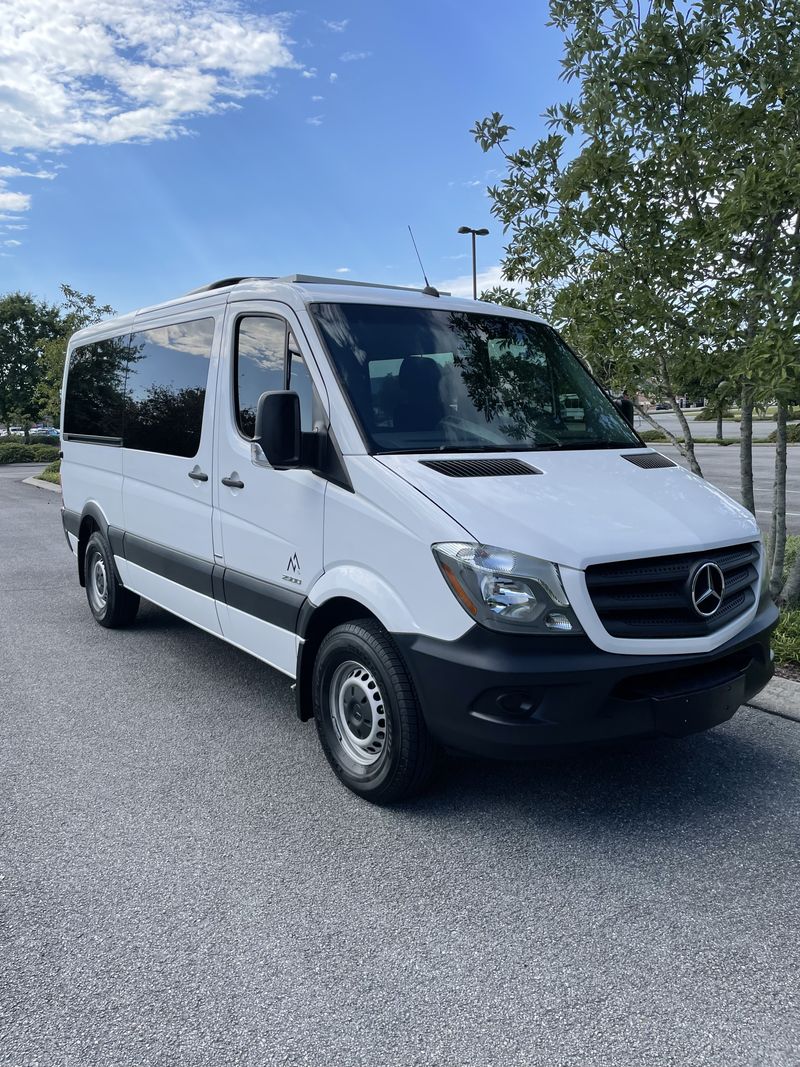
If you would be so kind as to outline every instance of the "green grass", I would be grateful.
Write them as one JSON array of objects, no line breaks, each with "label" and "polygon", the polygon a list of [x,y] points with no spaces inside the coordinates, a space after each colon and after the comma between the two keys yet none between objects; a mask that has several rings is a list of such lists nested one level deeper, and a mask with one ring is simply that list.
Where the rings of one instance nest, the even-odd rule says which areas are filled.
[{"label": "green grass", "polygon": [[782,612],[776,631],[771,639],[777,665],[800,666],[800,609]]},{"label": "green grass", "polygon": [[55,484],[60,485],[60,458],[51,463],[37,476],[38,478]]}]

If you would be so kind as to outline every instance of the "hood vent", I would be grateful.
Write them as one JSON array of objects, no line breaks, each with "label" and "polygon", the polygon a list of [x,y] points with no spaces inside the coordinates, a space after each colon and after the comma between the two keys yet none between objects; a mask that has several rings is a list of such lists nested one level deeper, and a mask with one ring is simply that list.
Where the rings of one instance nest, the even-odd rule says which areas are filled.
[{"label": "hood vent", "polygon": [[425,460],[420,464],[447,476],[456,478],[532,475],[543,474],[540,470],[516,458],[477,458],[479,459]]},{"label": "hood vent", "polygon": [[675,467],[676,465],[673,461],[658,453],[654,452],[639,454],[624,454],[622,458],[639,467],[645,469],[649,469]]}]

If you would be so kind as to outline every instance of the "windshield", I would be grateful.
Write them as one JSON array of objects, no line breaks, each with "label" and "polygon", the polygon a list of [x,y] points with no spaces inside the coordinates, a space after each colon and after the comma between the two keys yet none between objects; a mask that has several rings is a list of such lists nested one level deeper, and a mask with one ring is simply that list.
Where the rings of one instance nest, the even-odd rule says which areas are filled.
[{"label": "windshield", "polygon": [[345,303],[313,305],[312,310],[333,362],[372,452],[481,451],[640,447],[642,443],[556,332],[546,325],[499,315]]}]

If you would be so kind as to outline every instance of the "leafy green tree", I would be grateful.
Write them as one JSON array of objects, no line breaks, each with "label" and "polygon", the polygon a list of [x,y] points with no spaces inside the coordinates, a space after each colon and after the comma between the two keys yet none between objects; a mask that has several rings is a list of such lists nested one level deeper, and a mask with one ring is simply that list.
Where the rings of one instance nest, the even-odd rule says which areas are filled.
[{"label": "leafy green tree", "polygon": [[40,409],[35,393],[41,373],[39,354],[41,343],[56,335],[58,330],[58,309],[43,302],[37,302],[31,295],[17,292],[0,298],[0,423],[9,424],[18,420],[24,428],[27,442],[29,426],[38,418]]},{"label": "leafy green tree", "polygon": [[785,539],[785,408],[798,393],[797,324],[800,320],[800,120],[800,24],[796,0],[654,0],[646,6],[634,0],[550,0],[551,21],[564,32],[563,78],[576,86],[575,99],[546,109],[549,132],[528,148],[511,146],[512,127],[497,112],[477,123],[472,132],[485,151],[498,149],[506,156],[506,175],[490,192],[494,211],[509,235],[503,274],[524,288],[528,307],[548,314],[610,382],[668,398],[682,427],[684,451],[693,470],[699,473],[690,427],[675,398],[697,380],[720,406],[738,393],[742,401],[741,490],[746,506],[753,506],[751,424],[754,404],[779,402],[776,472],[770,560],[773,592],[778,597]]},{"label": "leafy green tree", "polygon": [[54,335],[41,342],[39,359],[40,371],[35,392],[36,401],[43,415],[57,422],[60,414],[60,397],[66,351],[70,336],[78,330],[113,315],[114,311],[110,305],[98,305],[94,296],[90,294],[84,294],[64,283],[60,286],[63,298],[59,310],[58,330]]}]

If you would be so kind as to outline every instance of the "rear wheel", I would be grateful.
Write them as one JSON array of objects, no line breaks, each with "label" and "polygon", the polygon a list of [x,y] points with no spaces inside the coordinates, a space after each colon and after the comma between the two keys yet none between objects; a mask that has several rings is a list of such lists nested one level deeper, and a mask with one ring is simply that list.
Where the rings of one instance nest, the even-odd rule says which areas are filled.
[{"label": "rear wheel", "polygon": [[119,628],[130,624],[136,616],[140,601],[139,596],[124,588],[117,578],[111,550],[107,541],[99,531],[95,531],[90,537],[86,547],[84,559],[84,577],[88,603],[94,617],[99,624],[108,628]]},{"label": "rear wheel", "polygon": [[391,803],[418,794],[429,781],[435,764],[436,746],[427,729],[409,676],[397,650],[386,631],[374,620],[364,619],[338,626],[325,637],[317,653],[313,673],[314,716],[322,747],[335,773],[347,787],[374,803]]}]

